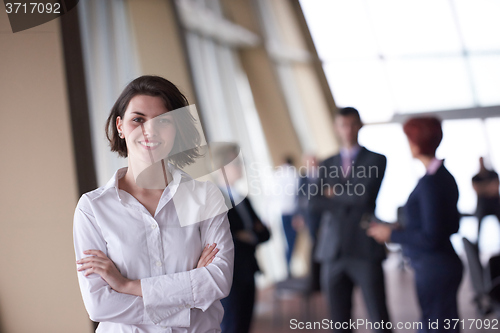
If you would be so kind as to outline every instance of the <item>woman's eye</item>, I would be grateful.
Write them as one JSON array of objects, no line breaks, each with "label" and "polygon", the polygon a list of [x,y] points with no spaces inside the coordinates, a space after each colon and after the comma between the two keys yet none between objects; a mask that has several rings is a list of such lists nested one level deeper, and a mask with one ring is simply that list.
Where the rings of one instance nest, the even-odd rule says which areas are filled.
[{"label": "woman's eye", "polygon": [[163,124],[168,124],[172,122],[173,121],[169,118],[160,118],[159,120],[158,118],[158,123]]},{"label": "woman's eye", "polygon": [[141,122],[142,124],[143,120],[143,119],[138,117],[137,118],[133,118],[132,121],[137,122]]}]

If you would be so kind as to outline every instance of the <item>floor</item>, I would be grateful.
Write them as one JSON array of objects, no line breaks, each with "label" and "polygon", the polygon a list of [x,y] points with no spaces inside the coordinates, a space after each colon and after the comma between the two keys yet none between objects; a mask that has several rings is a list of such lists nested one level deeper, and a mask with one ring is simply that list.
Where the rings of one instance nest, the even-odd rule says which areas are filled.
[{"label": "floor", "polygon": [[[275,304],[273,297],[275,290],[271,287],[259,291],[252,333],[276,333],[300,331],[315,332],[325,332],[327,329],[299,329],[293,323],[306,322],[320,322],[327,317],[327,307],[322,295],[318,293],[312,297],[309,310],[309,321],[307,318],[304,304],[299,296],[292,294],[283,295]],[[393,324],[399,322],[411,326],[413,322],[418,322],[420,316],[416,300],[413,282],[413,274],[411,269],[401,269],[399,265],[400,261],[399,256],[393,252],[384,263],[384,268],[386,275],[387,296],[388,306]],[[483,317],[477,313],[473,300],[474,294],[467,269],[465,265],[464,276],[459,292],[459,311],[463,327],[462,332],[489,332],[500,331],[500,324],[493,314]],[[480,246],[483,254],[498,251],[499,230],[497,225],[492,225],[490,230],[482,230],[481,242]],[[360,292],[356,289],[354,297],[354,319],[360,319],[367,318]],[[474,226],[465,221],[461,227],[461,234],[466,235],[474,232]],[[458,241],[454,240],[455,248],[465,263],[467,262]],[[495,329],[485,329],[486,324],[493,324],[495,319],[498,323]],[[403,332],[413,332],[417,330],[409,328],[400,330],[394,329],[394,333]],[[371,330],[362,327],[356,332],[371,332]],[[276,303],[279,311],[274,308]]]}]

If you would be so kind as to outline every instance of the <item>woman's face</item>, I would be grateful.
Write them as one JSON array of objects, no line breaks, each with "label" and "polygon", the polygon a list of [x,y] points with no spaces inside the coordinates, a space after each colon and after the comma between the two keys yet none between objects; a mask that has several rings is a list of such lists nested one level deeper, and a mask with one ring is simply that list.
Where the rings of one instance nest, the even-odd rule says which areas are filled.
[{"label": "woman's face", "polygon": [[117,117],[116,124],[118,132],[122,132],[126,142],[129,158],[138,158],[148,163],[152,164],[166,158],[172,149],[175,140],[176,130],[172,114],[170,115],[161,98],[152,96],[142,95],[137,95],[131,99],[125,112],[123,118]]},{"label": "woman's face", "polygon": [[417,144],[408,139],[408,141],[411,153],[413,158],[418,158],[418,157],[420,154],[420,150]]}]

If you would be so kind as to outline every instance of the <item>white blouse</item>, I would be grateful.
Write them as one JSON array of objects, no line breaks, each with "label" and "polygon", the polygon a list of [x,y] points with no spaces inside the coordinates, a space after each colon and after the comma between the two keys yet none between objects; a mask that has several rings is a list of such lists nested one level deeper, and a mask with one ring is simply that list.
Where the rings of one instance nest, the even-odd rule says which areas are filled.
[{"label": "white blouse", "polygon": [[[85,256],[82,251],[93,249],[101,250],[115,263],[122,275],[130,279],[141,279],[142,297],[115,292],[97,273],[85,277],[82,272],[78,272],[78,279],[84,303],[90,318],[100,323],[96,332],[116,333],[183,332],[220,332],[220,325],[223,315],[223,309],[220,300],[228,295],[231,287],[233,270],[234,250],[223,197],[218,188],[212,183],[193,180],[190,176],[169,164],[169,169],[173,178],[163,192],[154,216],[130,194],[118,188],[118,180],[125,175],[127,168],[120,169],[106,185],[83,195],[78,202],[74,218],[74,244],[77,261]],[[205,245],[215,243],[219,251],[211,264],[202,268],[195,268]],[[175,202],[182,202],[182,210],[199,211],[195,216],[207,218],[198,223],[179,223]],[[187,189],[192,192],[191,199],[177,198]]]}]

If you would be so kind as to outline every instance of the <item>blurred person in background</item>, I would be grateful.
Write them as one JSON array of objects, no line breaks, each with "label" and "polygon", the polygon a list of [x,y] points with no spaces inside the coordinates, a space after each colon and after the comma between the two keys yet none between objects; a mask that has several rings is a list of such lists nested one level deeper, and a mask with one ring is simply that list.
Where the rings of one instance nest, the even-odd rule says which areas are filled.
[{"label": "blurred person in background", "polygon": [[243,178],[242,159],[238,158],[239,148],[236,144],[217,145],[212,151],[217,169],[223,168],[225,175],[225,179],[219,179],[218,182],[222,192],[232,203],[233,207],[227,212],[234,243],[234,270],[232,287],[228,296],[221,300],[224,310],[224,315],[222,320],[221,327],[223,333],[246,333],[250,332],[255,299],[255,273],[260,271],[255,255],[256,247],[270,238],[270,232],[256,214],[248,198],[241,195],[236,189],[236,182]]},{"label": "blurred person in background", "polygon": [[[340,153],[323,161],[319,167],[319,186],[324,194],[313,197],[311,204],[322,212],[322,216],[315,256],[321,264],[321,287],[329,303],[331,319],[335,322],[344,323],[352,320],[352,299],[354,286],[360,286],[371,322],[389,322],[389,317],[386,304],[384,276],[382,262],[386,256],[385,247],[366,235],[366,230],[362,227],[364,216],[373,216],[376,208],[376,199],[386,170],[386,157],[360,146],[358,142],[358,134],[362,124],[359,113],[355,108],[349,107],[339,110],[334,121],[335,129],[338,134],[341,145]],[[385,326],[376,331],[383,332],[391,332]],[[352,331],[345,328],[346,332]]]},{"label": "blurred person in background", "polygon": [[493,170],[487,169],[485,166],[483,156],[479,160],[480,169],[479,173],[472,178],[472,184],[474,189],[477,194],[477,206],[475,214],[478,220],[477,245],[479,245],[479,240],[481,224],[484,218],[489,215],[495,215],[500,223],[500,200],[499,187],[500,183],[498,174]]},{"label": "blurred person in background", "polygon": [[304,154],[303,159],[303,164],[299,169],[299,176],[298,189],[296,199],[296,210],[293,218],[292,225],[297,232],[306,226],[310,234],[312,246],[311,255],[310,272],[309,276],[310,280],[310,288],[313,290],[320,290],[320,264],[314,258],[314,252],[316,247],[318,230],[321,217],[321,211],[315,210],[310,203],[313,195],[317,195],[317,181],[319,173],[318,166],[318,162],[315,156],[311,154]]},{"label": "blurred person in background", "polygon": [[294,218],[293,224],[296,230],[306,226],[309,231],[314,244],[317,238],[317,233],[319,226],[319,221],[321,213],[312,209],[310,202],[311,197],[314,195],[315,185],[317,183],[318,173],[318,162],[315,156],[311,154],[305,154],[303,157],[303,164],[299,169],[298,189],[296,198]]},{"label": "blurred person in background", "polygon": [[287,244],[286,251],[286,260],[288,277],[291,277],[291,261],[297,233],[293,225],[293,219],[296,209],[296,198],[298,186],[298,176],[292,157],[288,156],[284,158],[284,163],[278,166],[274,175],[276,184],[277,204],[281,214],[282,220],[282,224]]},{"label": "blurred person in background", "polygon": [[[454,319],[459,319],[457,305],[457,293],[462,277],[463,264],[452,247],[450,236],[458,231],[460,215],[457,209],[458,194],[458,188],[454,178],[446,168],[441,160],[436,159],[435,153],[442,139],[443,134],[440,121],[433,117],[423,117],[409,119],[403,126],[404,131],[407,136],[413,157],[421,161],[426,169],[426,174],[422,177],[409,197],[404,209],[405,217],[405,226],[401,229],[394,229],[387,225],[373,223],[366,233],[381,243],[392,242],[402,244],[405,254],[409,258],[415,273],[415,281],[417,294],[422,316],[422,332],[459,332],[458,325],[452,325]],[[431,329],[428,324],[437,320],[439,325],[438,329]]]}]

